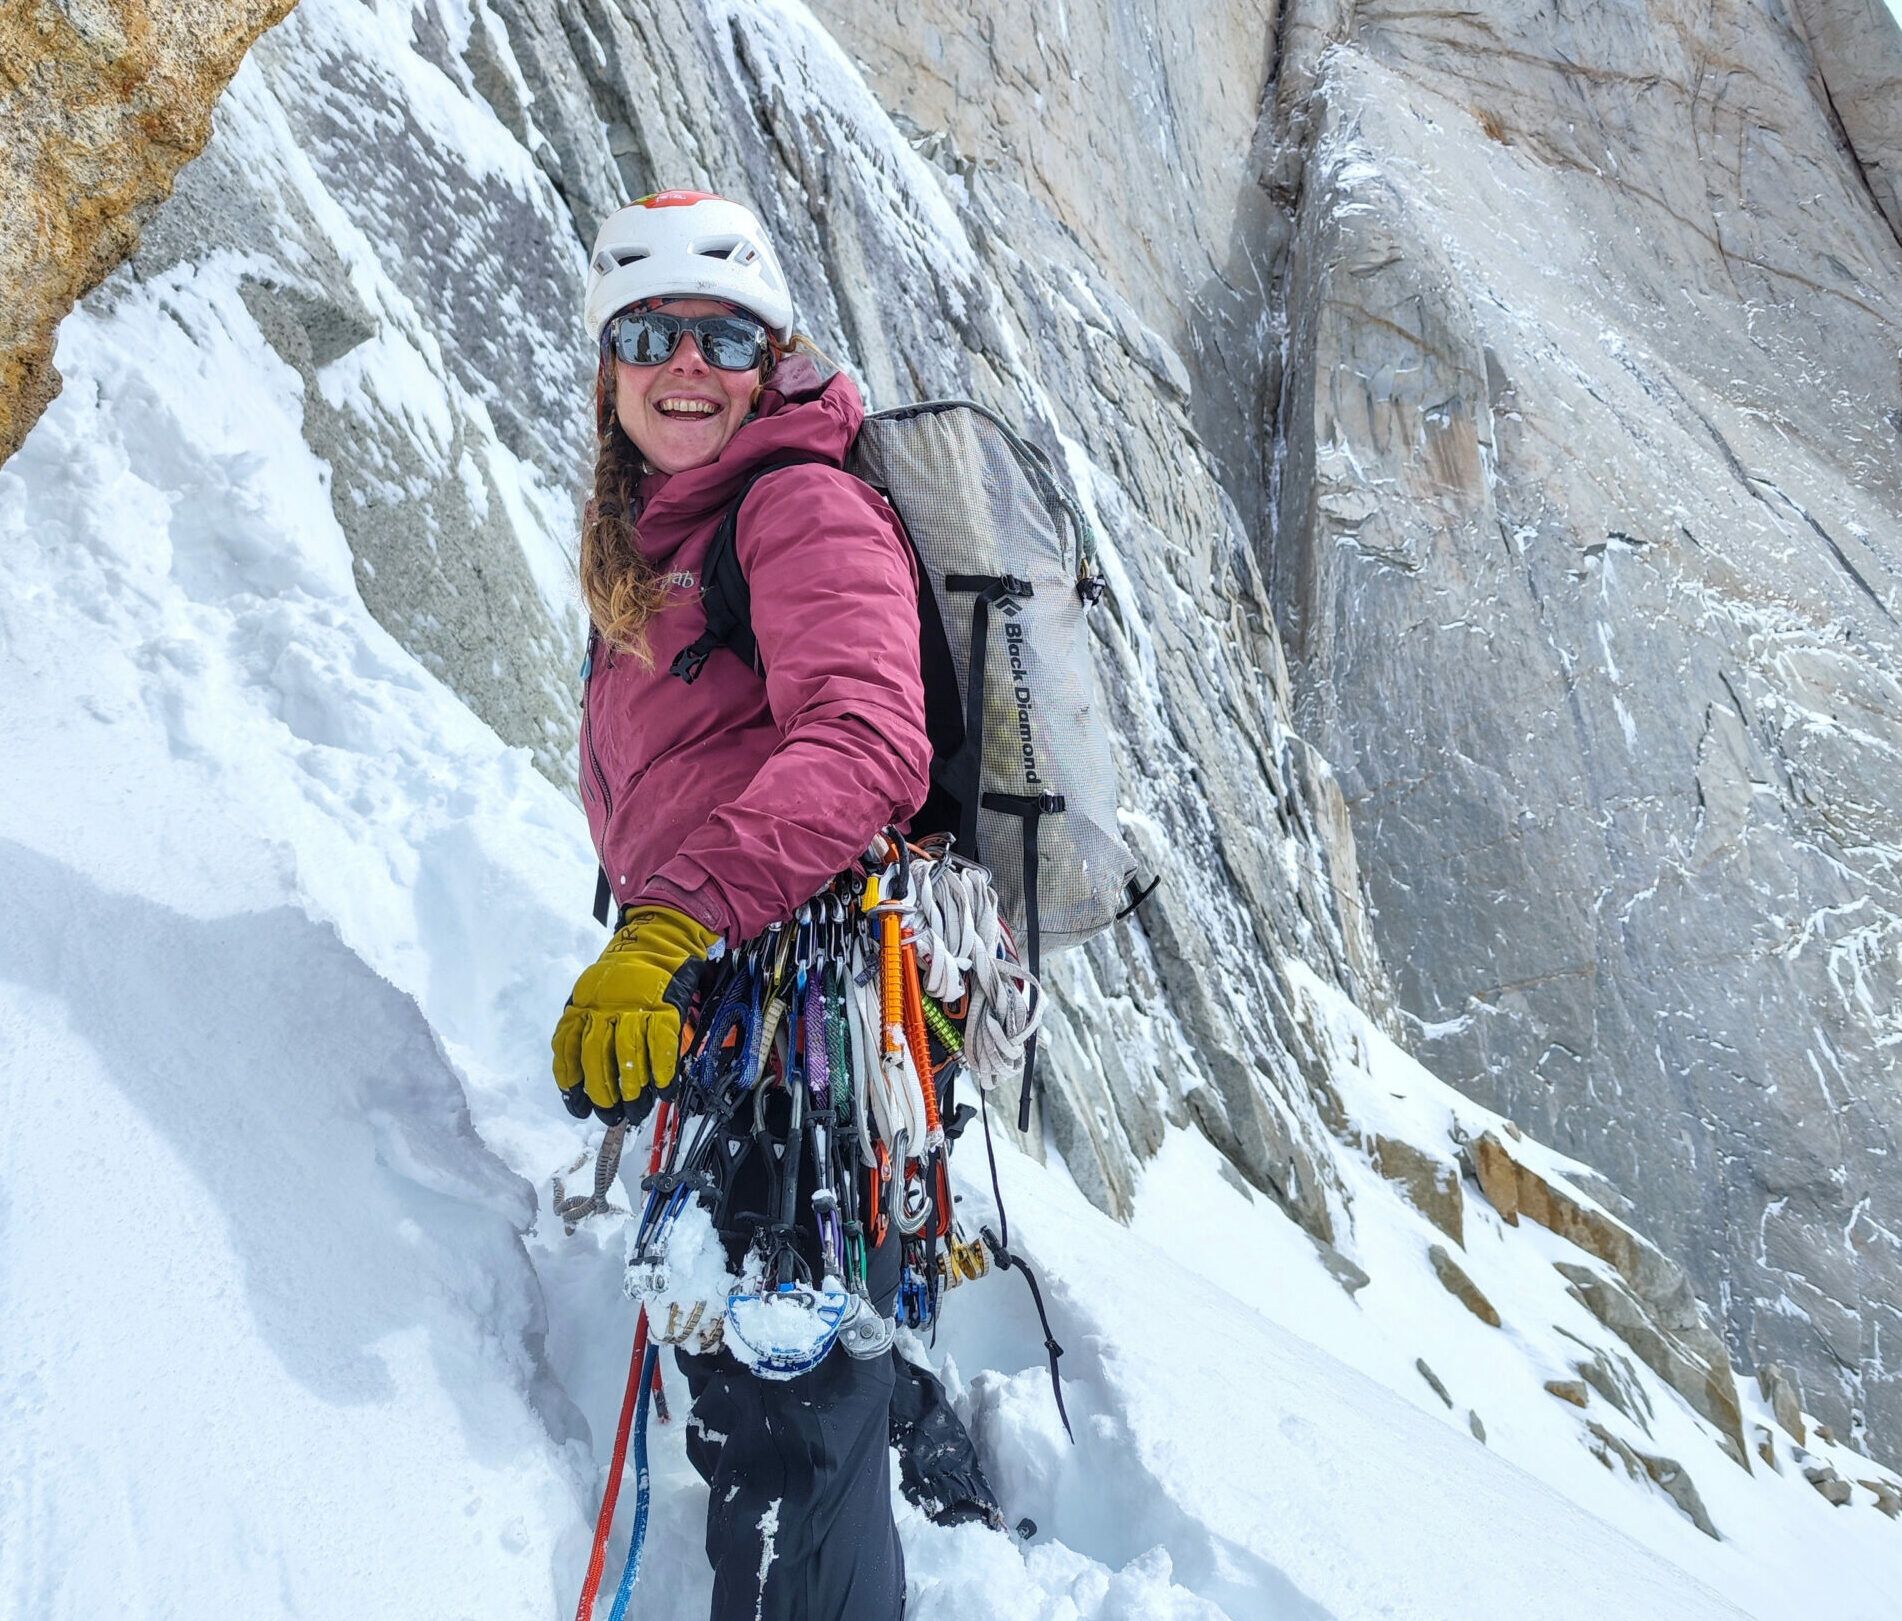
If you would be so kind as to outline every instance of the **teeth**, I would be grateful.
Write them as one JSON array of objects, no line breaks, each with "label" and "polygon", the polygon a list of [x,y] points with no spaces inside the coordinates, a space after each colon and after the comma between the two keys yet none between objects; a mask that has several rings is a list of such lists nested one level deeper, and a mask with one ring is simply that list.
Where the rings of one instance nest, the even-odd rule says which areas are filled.
[{"label": "teeth", "polygon": [[663,414],[683,416],[705,416],[714,414],[719,408],[711,402],[695,400],[676,399],[660,403],[656,408]]}]

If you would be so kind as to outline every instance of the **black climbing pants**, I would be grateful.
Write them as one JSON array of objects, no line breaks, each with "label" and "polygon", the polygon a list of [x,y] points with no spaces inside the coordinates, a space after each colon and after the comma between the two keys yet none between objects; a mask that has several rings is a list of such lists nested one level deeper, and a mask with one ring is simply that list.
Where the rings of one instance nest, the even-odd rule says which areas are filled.
[{"label": "black climbing pants", "polygon": [[[760,1379],[723,1349],[712,1356],[675,1353],[693,1398],[686,1451],[710,1490],[705,1548],[715,1576],[710,1621],[896,1621],[904,1609],[904,1564],[891,1509],[890,1438],[894,1361],[890,1354],[861,1362],[835,1346],[814,1370],[791,1380]],[[734,1165],[716,1223],[736,1271],[761,1224],[772,1220],[777,1164],[757,1150]],[[895,1224],[867,1259],[867,1286],[881,1313],[890,1314],[903,1262]],[[808,1156],[798,1167],[797,1208],[809,1211],[813,1172]],[[800,1233],[801,1249],[813,1271],[819,1261],[810,1233]],[[770,1126],[776,1139],[783,1140],[784,1121],[776,1094]]]},{"label": "black climbing pants", "polygon": [[892,1353],[895,1374],[890,1403],[890,1439],[899,1456],[901,1491],[939,1524],[983,1523],[1002,1528],[1002,1512],[985,1476],[973,1442],[951,1406],[941,1383],[931,1372],[908,1361],[895,1347]]},{"label": "black climbing pants", "polygon": [[710,1487],[705,1549],[715,1572],[711,1621],[894,1621],[904,1612],[904,1561],[892,1516],[889,1439],[894,1363],[890,1354],[862,1362],[835,1348],[813,1371],[788,1381],[761,1380],[724,1351],[712,1356],[677,1355],[694,1401],[686,1442],[689,1458]]},{"label": "black climbing pants", "polygon": [[887,1356],[863,1363],[836,1349],[811,1373],[789,1382],[762,1381],[724,1352],[709,1357],[676,1353],[694,1404],[686,1436],[688,1455],[710,1490],[705,1549],[716,1574],[712,1621],[797,1617],[802,1621],[890,1621],[902,1614],[905,1567],[890,1513],[890,1448],[897,1448],[904,1494],[937,1520],[1001,1523],[1001,1517],[971,1441],[934,1376],[893,1349]]}]

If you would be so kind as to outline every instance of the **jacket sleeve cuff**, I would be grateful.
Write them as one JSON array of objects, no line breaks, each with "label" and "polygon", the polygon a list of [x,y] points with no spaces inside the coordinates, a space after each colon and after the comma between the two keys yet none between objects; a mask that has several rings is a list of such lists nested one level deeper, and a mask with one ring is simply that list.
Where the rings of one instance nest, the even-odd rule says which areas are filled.
[{"label": "jacket sleeve cuff", "polygon": [[733,918],[731,910],[710,879],[703,879],[691,888],[658,874],[627,900],[629,905],[656,904],[669,906],[692,918],[706,928],[733,943]]}]

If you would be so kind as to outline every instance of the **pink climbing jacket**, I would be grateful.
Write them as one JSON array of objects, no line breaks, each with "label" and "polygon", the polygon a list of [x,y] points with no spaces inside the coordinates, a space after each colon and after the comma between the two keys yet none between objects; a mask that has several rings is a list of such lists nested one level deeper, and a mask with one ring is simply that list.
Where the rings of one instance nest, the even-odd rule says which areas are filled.
[{"label": "pink climbing jacket", "polygon": [[[637,544],[672,587],[669,603],[648,623],[649,664],[592,637],[583,708],[580,782],[593,840],[617,904],[671,904],[734,942],[789,917],[889,823],[903,824],[926,800],[932,752],[925,728],[915,559],[891,509],[875,491],[840,467],[865,415],[859,391],[842,372],[824,379],[811,361],[795,354],[781,362],[750,418],[713,463],[676,474],[651,474],[642,482]],[[737,555],[752,591],[752,622],[766,678],[723,649],[689,686],[669,675],[672,658],[707,629],[698,594],[701,559],[748,474],[777,458],[822,457],[770,471],[743,503],[737,531]]]}]

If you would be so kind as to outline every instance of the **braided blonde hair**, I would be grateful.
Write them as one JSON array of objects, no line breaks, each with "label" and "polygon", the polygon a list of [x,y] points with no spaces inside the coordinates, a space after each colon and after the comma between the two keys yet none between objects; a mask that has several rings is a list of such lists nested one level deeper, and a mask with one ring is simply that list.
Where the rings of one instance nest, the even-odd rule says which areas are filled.
[{"label": "braided blonde hair", "polygon": [[646,639],[646,624],[666,601],[667,589],[660,575],[639,550],[636,531],[640,482],[646,470],[645,460],[621,427],[617,414],[611,330],[603,329],[595,389],[595,460],[592,490],[583,512],[579,569],[582,592],[593,626],[611,647],[631,654],[645,663],[652,661]]}]

